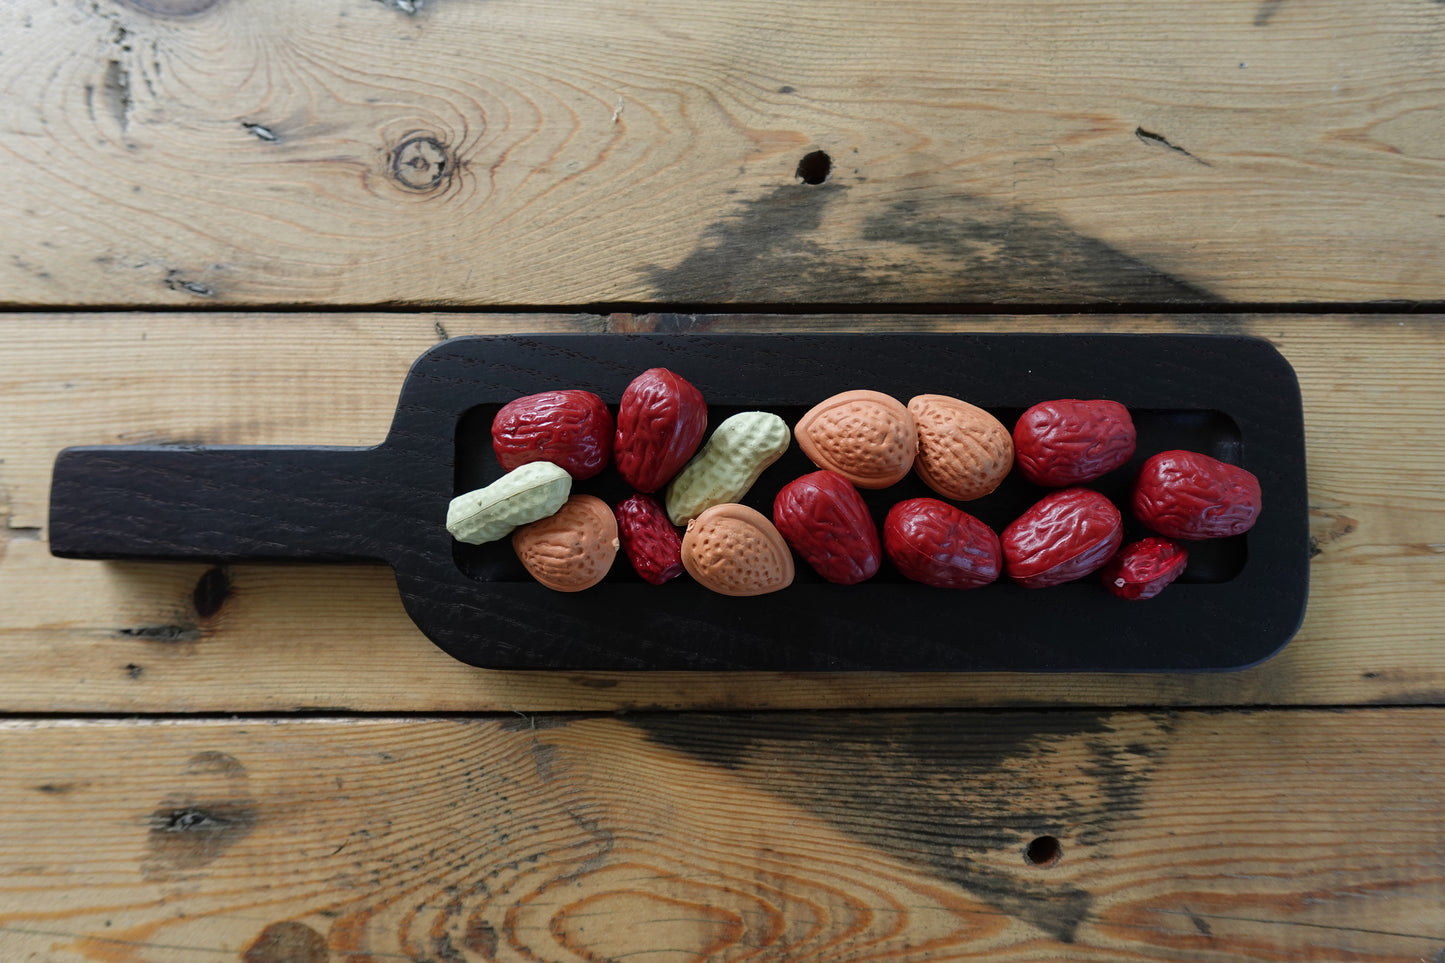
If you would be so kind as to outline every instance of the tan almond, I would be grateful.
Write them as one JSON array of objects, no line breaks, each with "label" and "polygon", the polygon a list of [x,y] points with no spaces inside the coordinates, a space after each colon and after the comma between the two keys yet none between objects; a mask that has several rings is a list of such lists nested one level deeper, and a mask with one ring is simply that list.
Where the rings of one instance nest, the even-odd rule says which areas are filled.
[{"label": "tan almond", "polygon": [[906,476],[914,463],[918,442],[913,416],[902,403],[887,394],[870,390],[850,390],[833,396],[814,407],[799,420],[794,435],[802,451],[819,468],[837,472],[860,488],[879,489],[891,486]]},{"label": "tan almond", "polygon": [[918,476],[934,491],[946,498],[965,501],[980,498],[994,491],[1010,472],[1014,461],[1014,447],[1010,431],[992,415],[983,409],[953,397],[933,394],[915,396],[907,405],[916,425],[920,447],[913,467]]},{"label": "tan almond", "polygon": [[706,509],[688,524],[682,540],[682,559],[684,567],[694,580],[712,591],[731,596],[754,596],[781,590],[792,583],[795,572],[792,555],[784,539],[770,520],[758,511],[738,503],[726,503]]},{"label": "tan almond", "polygon": [[562,592],[576,592],[595,586],[608,574],[619,549],[618,528],[614,514],[605,502],[592,495],[572,495],[554,515],[518,528],[512,535],[513,548],[527,571],[544,586]]}]

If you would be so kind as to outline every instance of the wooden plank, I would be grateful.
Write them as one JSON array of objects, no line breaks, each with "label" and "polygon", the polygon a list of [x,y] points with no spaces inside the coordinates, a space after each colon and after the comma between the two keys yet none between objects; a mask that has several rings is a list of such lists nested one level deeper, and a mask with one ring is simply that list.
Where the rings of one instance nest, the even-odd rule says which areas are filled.
[{"label": "wooden plank", "polygon": [[[683,5],[647,0],[602,3],[226,0],[20,0],[0,8],[0,88],[10,92],[1,120],[0,301],[16,304],[453,304],[981,302],[1206,303],[1445,299],[1445,264],[1439,256],[1444,192],[1445,8],[1422,0],[1283,2],[1128,0],[1092,4],[1086,18],[1064,0],[1006,6],[977,0],[825,0],[806,9],[755,0]],[[828,179],[814,187],[797,177],[804,157],[820,150],[831,158]]]},{"label": "wooden plank", "polygon": [[[106,315],[10,316],[0,406],[0,489],[9,515],[0,572],[0,710],[45,712],[228,711],[345,708],[365,711],[870,706],[1442,703],[1445,699],[1445,656],[1438,627],[1445,621],[1445,510],[1439,484],[1445,464],[1440,411],[1445,402],[1445,344],[1438,318],[1405,316],[952,318],[472,315]],[[406,618],[388,572],[366,567],[235,566],[219,571],[197,564],[76,562],[51,558],[44,540],[49,471],[55,452],[67,445],[169,440],[267,444],[368,444],[381,439],[408,364],[442,334],[605,329],[679,330],[1186,331],[1242,332],[1268,337],[1295,366],[1303,388],[1315,540],[1311,601],[1302,633],[1278,657],[1248,672],[1201,676],[1019,675],[854,675],[488,672],[460,666],[427,642]]]},{"label": "wooden plank", "polygon": [[0,947],[6,959],[156,963],[239,957],[247,963],[621,959],[1014,960],[1434,960],[1445,945],[1445,871],[1437,848],[1445,782],[1437,765],[1445,722],[1440,709],[1381,709],[1348,712],[817,714],[564,718],[7,722],[0,726],[0,751],[10,777],[0,782]]}]

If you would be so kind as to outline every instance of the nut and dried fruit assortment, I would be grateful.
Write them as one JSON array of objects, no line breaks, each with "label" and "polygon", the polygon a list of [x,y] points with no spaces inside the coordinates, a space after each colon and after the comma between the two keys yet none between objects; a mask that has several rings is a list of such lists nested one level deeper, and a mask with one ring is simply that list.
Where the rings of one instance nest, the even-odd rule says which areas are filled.
[{"label": "nut and dried fruit assortment", "polygon": [[[918,394],[906,403],[880,391],[858,387],[821,400],[790,427],[776,412],[743,411],[724,418],[708,437],[709,411],[702,393],[677,372],[654,367],[638,375],[622,393],[614,419],[602,397],[580,389],[542,392],[510,401],[494,417],[490,435],[502,478],[451,500],[446,527],[457,540],[477,545],[510,537],[515,556],[538,583],[561,592],[581,591],[602,582],[621,553],[644,582],[659,586],[683,576],[723,596],[755,596],[783,590],[795,581],[794,555],[825,582],[850,587],[876,577],[887,561],[896,577],[941,589],[977,589],[1002,579],[1035,590],[1094,577],[1118,599],[1139,600],[1156,597],[1185,572],[1190,556],[1183,543],[1239,536],[1252,528],[1263,506],[1259,481],[1250,471],[1198,451],[1169,450],[1152,453],[1133,477],[1126,505],[1090,487],[1110,474],[1117,485],[1140,443],[1126,406],[1108,399],[1045,399],[1025,410],[1010,430],[994,413],[948,394]],[[1033,504],[998,530],[955,503],[985,500],[1010,478],[1035,494]],[[785,455],[793,441],[816,469],[777,487],[770,516],[742,503],[762,476]],[[610,464],[632,493],[614,507],[571,486],[601,474]],[[890,496],[888,490],[911,476],[937,497]],[[1147,536],[1124,544],[1129,526],[1142,528]]]}]

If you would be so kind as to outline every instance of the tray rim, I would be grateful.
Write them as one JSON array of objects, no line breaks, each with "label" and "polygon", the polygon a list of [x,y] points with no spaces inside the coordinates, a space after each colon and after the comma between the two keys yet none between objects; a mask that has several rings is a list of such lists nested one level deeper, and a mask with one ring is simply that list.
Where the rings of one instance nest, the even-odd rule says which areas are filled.
[{"label": "tray rim", "polygon": [[[1149,333],[947,331],[943,332],[813,332],[795,334],[731,332],[695,333],[568,334],[564,333],[476,335],[443,341],[417,359],[412,371],[424,368],[430,360],[457,352],[473,353],[487,345],[526,345],[538,349],[561,346],[607,345],[612,349],[629,345],[649,345],[670,350],[691,346],[712,346],[716,349],[730,346],[767,344],[785,340],[839,345],[989,342],[1039,343],[1088,342],[1100,345],[1148,344],[1248,346],[1247,350],[1262,353],[1287,380],[1284,400],[1295,416],[1300,463],[1299,482],[1307,490],[1304,462],[1303,413],[1298,381],[1291,365],[1274,344],[1257,336],[1228,333],[1185,332]],[[1306,537],[1299,548],[1306,562],[1298,589],[1299,604],[1290,624],[1275,644],[1251,651],[1246,659],[1228,664],[1125,667],[1113,665],[1090,668],[1076,666],[996,667],[855,667],[814,664],[792,666],[758,665],[758,671],[880,671],[1174,673],[1239,671],[1275,657],[1297,633],[1304,618],[1308,601],[1307,528]],[[461,652],[433,637],[437,644],[462,661],[487,667],[575,671],[620,669],[719,671],[719,666],[682,664],[621,664],[608,660],[596,665],[585,656],[561,666],[490,659],[473,651]],[[498,403],[497,399],[473,400],[456,411],[456,416],[478,404]],[[1243,427],[1251,422],[1227,408],[1218,407]],[[532,586],[495,589],[499,593],[525,593]],[[397,575],[404,599],[409,597],[405,578]],[[614,592],[623,586],[611,585],[602,590]],[[556,594],[535,586],[555,600]],[[494,587],[513,583],[484,583]],[[729,666],[748,671],[752,666]]]}]

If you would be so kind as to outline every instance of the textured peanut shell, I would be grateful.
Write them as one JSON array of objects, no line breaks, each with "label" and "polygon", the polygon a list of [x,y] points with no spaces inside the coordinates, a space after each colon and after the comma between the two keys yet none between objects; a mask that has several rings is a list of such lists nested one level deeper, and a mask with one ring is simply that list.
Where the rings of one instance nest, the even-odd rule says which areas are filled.
[{"label": "textured peanut shell", "polygon": [[933,394],[915,396],[906,406],[914,418],[918,439],[918,450],[913,469],[929,488],[946,498],[957,500],[975,500],[993,492],[1011,471],[1014,460],[1014,446],[1011,433],[1000,421],[983,409],[953,397]]},{"label": "textured peanut shell", "polygon": [[751,411],[734,414],[721,423],[702,449],[670,483],[666,497],[666,508],[669,519],[674,525],[683,525],[713,505],[739,502],[753,486],[763,471],[779,459],[789,447],[791,436],[784,420],[772,412]]},{"label": "textured peanut shell", "polygon": [[879,489],[888,487],[903,479],[913,466],[918,447],[918,437],[912,414],[901,402],[884,393],[868,390],[851,390],[832,396],[814,407],[799,420],[794,433],[800,448],[817,467],[838,473],[860,488]]},{"label": "textured peanut shell", "polygon": [[792,555],[784,539],[768,518],[758,511],[740,504],[730,503],[709,508],[688,524],[682,543],[683,565],[694,580],[712,591],[731,596],[755,596],[786,588],[793,580],[795,572]]},{"label": "textured peanut shell", "polygon": [[618,528],[612,510],[599,498],[589,495],[572,495],[555,514],[517,529],[512,536],[512,544],[517,556],[529,573],[544,586],[562,592],[576,592],[592,587],[601,581],[610,569],[619,549]]},{"label": "textured peanut shell", "polygon": [[507,473],[490,485],[456,497],[448,504],[447,529],[458,541],[470,544],[482,544],[504,538],[517,527],[553,514],[563,505],[570,493],[572,479],[565,470],[552,463],[540,461],[525,464]]}]

